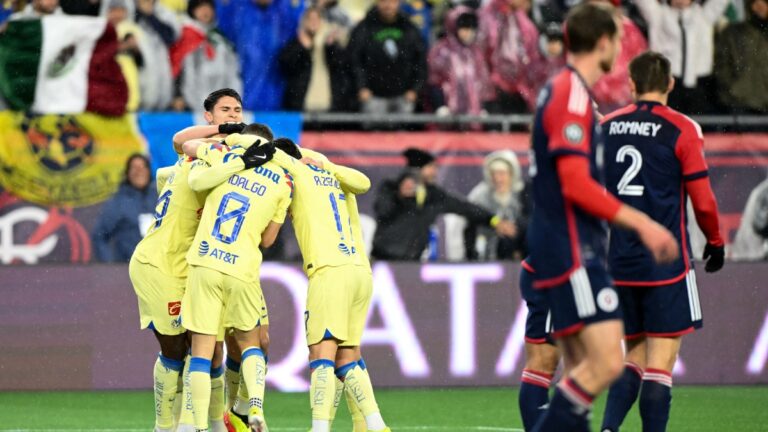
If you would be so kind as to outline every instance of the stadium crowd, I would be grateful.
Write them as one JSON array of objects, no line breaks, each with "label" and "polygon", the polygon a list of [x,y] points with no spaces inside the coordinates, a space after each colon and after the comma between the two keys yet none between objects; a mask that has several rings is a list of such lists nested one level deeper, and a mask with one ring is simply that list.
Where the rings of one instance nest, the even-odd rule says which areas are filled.
[{"label": "stadium crowd", "polygon": [[[262,111],[348,112],[387,113],[433,112],[439,114],[530,113],[538,91],[550,76],[564,64],[562,21],[573,0],[86,0],[3,0],[0,4],[0,22],[58,14],[104,15],[116,29],[120,42],[118,59],[129,86],[129,109],[146,111],[201,110],[199,103],[210,91],[227,86],[243,92],[244,109]],[[622,13],[622,53],[613,71],[601,79],[593,89],[600,111],[605,113],[631,102],[627,68],[631,58],[649,48],[669,57],[677,84],[670,97],[670,106],[690,114],[734,113],[735,114],[768,113],[768,70],[762,66],[768,61],[768,0],[668,0],[612,0],[620,4]]]}]

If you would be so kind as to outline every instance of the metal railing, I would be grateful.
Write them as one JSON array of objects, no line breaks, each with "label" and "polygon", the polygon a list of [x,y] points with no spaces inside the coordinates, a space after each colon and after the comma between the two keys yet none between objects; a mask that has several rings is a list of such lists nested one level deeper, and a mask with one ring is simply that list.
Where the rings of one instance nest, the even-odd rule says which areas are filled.
[{"label": "metal railing", "polygon": [[[304,113],[304,124],[336,125],[343,124],[374,125],[392,128],[400,125],[413,126],[421,126],[433,124],[440,125],[469,125],[478,124],[499,129],[504,132],[527,127],[532,122],[532,115],[528,114],[493,114],[481,116],[469,115],[454,115],[444,116],[425,113],[403,114],[389,114],[385,115],[356,113]],[[703,128],[708,129],[719,128],[731,130],[739,130],[744,129],[768,131],[768,116],[750,115],[702,115],[704,116],[692,116]]]}]

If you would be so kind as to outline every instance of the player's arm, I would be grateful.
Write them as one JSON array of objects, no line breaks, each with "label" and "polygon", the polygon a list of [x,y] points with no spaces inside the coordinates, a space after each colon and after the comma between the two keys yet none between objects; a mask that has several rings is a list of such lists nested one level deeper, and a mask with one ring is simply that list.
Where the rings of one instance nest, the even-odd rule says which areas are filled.
[{"label": "player's arm", "polygon": [[261,240],[260,247],[265,248],[271,247],[274,243],[281,227],[283,223],[277,223],[271,220],[270,222],[263,232],[261,236]]},{"label": "player's arm", "polygon": [[264,248],[269,248],[275,241],[281,227],[284,222],[287,212],[292,200],[293,184],[289,175],[284,175],[283,178],[284,183],[280,185],[283,189],[281,198],[275,213],[272,218],[272,219],[261,235],[261,241],[260,246]]},{"label": "player's arm", "polygon": [[185,142],[192,140],[212,137],[216,135],[223,134],[239,133],[247,126],[243,123],[226,123],[218,125],[198,125],[188,127],[174,134],[173,139],[174,150],[179,154],[182,154],[182,147]]},{"label": "player's arm", "polygon": [[201,139],[195,139],[184,142],[181,147],[184,155],[194,158],[198,158],[197,151],[200,146],[208,146],[212,144],[221,143],[221,140],[216,139],[212,138],[203,138]]},{"label": "player's arm", "polygon": [[675,148],[675,153],[681,164],[685,189],[690,197],[697,223],[706,237],[707,241],[703,256],[705,260],[709,258],[705,267],[706,272],[716,272],[724,265],[724,241],[719,230],[719,219],[717,203],[711,185],[708,174],[708,167],[705,160],[703,150],[703,137],[697,127],[691,129],[682,131]]},{"label": "player's arm", "polygon": [[342,165],[337,165],[332,162],[324,155],[310,149],[302,148],[301,151],[303,156],[322,163],[322,168],[332,172],[343,188],[355,194],[363,194],[370,190],[371,184],[370,180],[366,175],[359,171]]},{"label": "player's arm", "polygon": [[164,187],[167,181],[170,177],[175,169],[175,165],[159,168],[156,172],[156,182],[157,192],[160,193]]},{"label": "player's arm", "polygon": [[241,157],[231,152],[227,152],[224,148],[215,144],[197,146],[197,159],[192,165],[188,178],[188,183],[191,189],[195,191],[201,191],[208,190],[219,185],[225,181],[232,175],[245,169],[245,165]]}]

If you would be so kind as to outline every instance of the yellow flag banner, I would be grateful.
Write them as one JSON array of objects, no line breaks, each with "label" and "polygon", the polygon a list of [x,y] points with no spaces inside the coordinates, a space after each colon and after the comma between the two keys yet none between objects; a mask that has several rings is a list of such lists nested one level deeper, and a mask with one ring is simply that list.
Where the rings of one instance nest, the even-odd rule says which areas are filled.
[{"label": "yellow flag banner", "polygon": [[25,200],[43,205],[70,206],[85,206],[100,202],[111,196],[123,180],[126,160],[131,154],[144,151],[135,116],[106,117],[91,113],[72,115],[34,115],[22,112],[2,111],[0,115],[0,185],[13,194]]}]

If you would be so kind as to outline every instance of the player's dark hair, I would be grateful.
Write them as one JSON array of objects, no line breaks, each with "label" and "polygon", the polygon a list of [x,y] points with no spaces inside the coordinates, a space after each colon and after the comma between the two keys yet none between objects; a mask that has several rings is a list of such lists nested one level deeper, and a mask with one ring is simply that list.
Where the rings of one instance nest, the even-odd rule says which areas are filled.
[{"label": "player's dark hair", "polygon": [[663,55],[657,52],[651,51],[647,51],[635,57],[631,62],[629,66],[630,76],[636,87],[636,91],[637,95],[653,92],[667,93],[671,74],[671,68],[670,61]]},{"label": "player's dark hair", "polygon": [[275,138],[272,131],[267,125],[259,123],[252,123],[247,125],[242,132],[242,134],[252,135],[256,135],[271,141]]},{"label": "player's dark hair", "polygon": [[616,12],[614,7],[606,3],[601,2],[599,3],[588,2],[579,4],[570,10],[566,18],[565,25],[565,40],[568,52],[575,54],[586,53],[592,52],[597,46],[598,41],[604,36],[612,38],[617,34],[618,30],[616,19]]},{"label": "player's dark hair", "polygon": [[294,141],[288,138],[282,137],[273,141],[274,146],[288,154],[290,156],[296,159],[302,159],[302,155],[298,146]]},{"label": "player's dark hair", "polygon": [[225,88],[214,91],[207,96],[203,103],[204,108],[206,112],[211,112],[218,101],[223,97],[227,96],[231,97],[235,99],[242,105],[242,100],[238,92],[230,88]]}]

